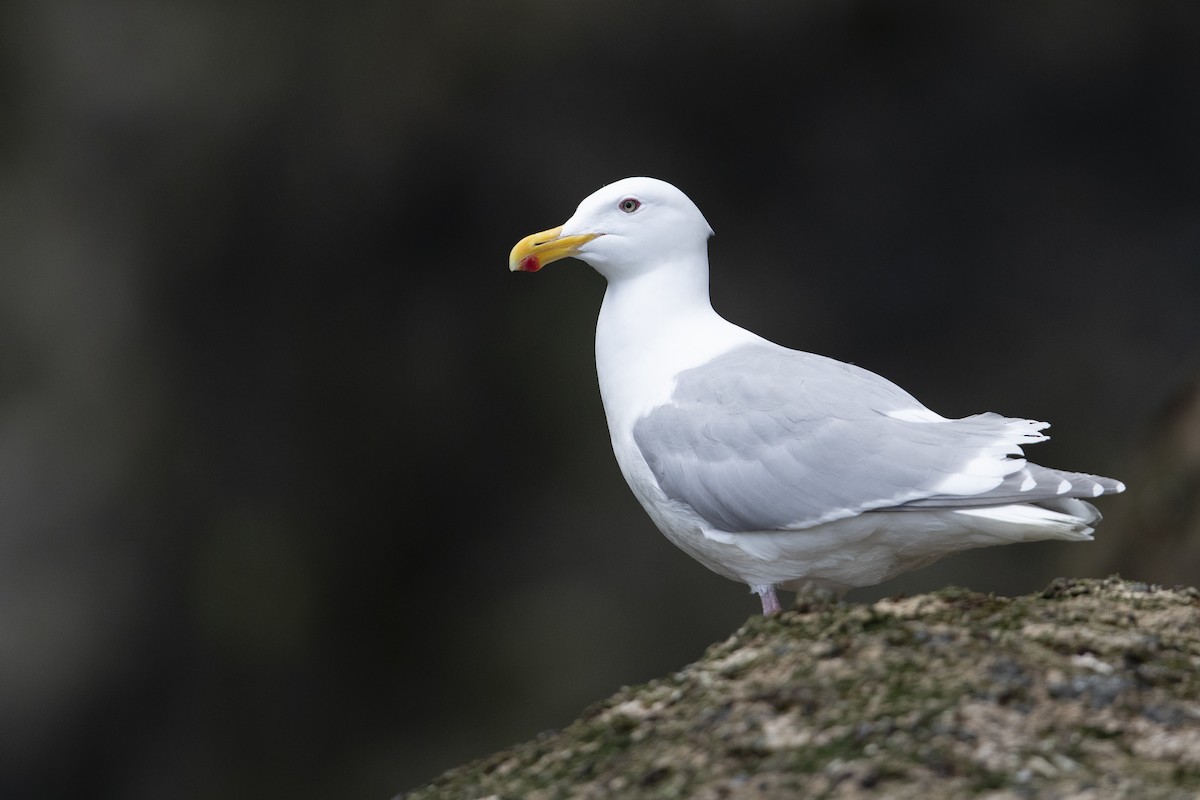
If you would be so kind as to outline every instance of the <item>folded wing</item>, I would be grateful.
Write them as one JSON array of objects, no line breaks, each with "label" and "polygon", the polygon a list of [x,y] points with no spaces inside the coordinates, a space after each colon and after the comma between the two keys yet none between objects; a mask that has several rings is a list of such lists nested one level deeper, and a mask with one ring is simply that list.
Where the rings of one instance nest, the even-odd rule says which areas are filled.
[{"label": "folded wing", "polygon": [[1058,471],[1027,464],[1020,446],[1046,439],[1040,432],[1048,424],[987,413],[951,421],[934,414],[901,388],[874,373],[832,359],[764,344],[740,347],[704,365],[679,373],[670,403],[658,407],[635,424],[634,439],[667,498],[686,505],[716,529],[728,531],[798,530],[872,510],[965,509],[1075,497],[1091,497],[1120,490],[1119,481]]}]

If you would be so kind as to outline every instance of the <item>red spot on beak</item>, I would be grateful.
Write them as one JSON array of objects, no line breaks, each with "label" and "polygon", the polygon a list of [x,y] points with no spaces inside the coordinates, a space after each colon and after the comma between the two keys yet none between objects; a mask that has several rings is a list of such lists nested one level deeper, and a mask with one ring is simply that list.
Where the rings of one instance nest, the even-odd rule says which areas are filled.
[{"label": "red spot on beak", "polygon": [[536,272],[542,268],[542,265],[535,254],[531,254],[522,259],[519,265],[520,271]]}]

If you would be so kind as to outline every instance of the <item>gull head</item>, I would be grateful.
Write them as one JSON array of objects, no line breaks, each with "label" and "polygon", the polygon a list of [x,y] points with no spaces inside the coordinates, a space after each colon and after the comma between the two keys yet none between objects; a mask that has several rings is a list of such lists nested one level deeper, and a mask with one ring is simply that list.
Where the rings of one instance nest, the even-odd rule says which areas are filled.
[{"label": "gull head", "polygon": [[680,190],[665,181],[644,177],[632,177],[607,185],[583,200],[570,218],[560,226],[525,237],[510,252],[510,270],[536,272],[547,264],[563,258],[574,257],[587,263],[610,280],[632,277],[649,272],[664,264],[707,263],[707,239],[713,232],[696,205]]}]

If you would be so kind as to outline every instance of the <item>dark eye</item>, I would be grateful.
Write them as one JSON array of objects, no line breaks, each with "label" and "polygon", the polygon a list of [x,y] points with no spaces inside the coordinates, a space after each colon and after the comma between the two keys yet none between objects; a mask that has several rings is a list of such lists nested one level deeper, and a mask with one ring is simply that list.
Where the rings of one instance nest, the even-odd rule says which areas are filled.
[{"label": "dark eye", "polygon": [[641,202],[635,198],[629,197],[622,200],[618,205],[621,211],[628,213],[632,213],[636,211],[641,207]]}]

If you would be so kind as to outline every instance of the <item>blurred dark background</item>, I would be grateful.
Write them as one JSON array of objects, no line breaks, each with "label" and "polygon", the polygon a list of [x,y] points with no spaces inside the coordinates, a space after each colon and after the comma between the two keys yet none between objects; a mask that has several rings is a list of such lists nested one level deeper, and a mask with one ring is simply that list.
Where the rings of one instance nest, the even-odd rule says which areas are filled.
[{"label": "blurred dark background", "polygon": [[[591,336],[604,282],[579,262],[561,262],[535,276],[508,274],[506,253],[520,236],[560,223],[599,185],[635,173],[667,178],[692,196],[713,226],[713,303],[727,316],[778,342],[856,362],[892,378],[947,416],[989,410],[1053,421],[1055,439],[1032,450],[1035,461],[1129,479],[1132,492],[1101,504],[1109,517],[1093,545],[1028,545],[966,554],[853,598],[963,584],[982,591],[1032,592],[1060,573],[1200,583],[1196,538],[1182,542],[1178,521],[1196,504],[1185,480],[1166,498],[1168,523],[1152,531],[1137,510],[1165,462],[1196,473],[1200,438],[1174,432],[1200,359],[1200,5],[1193,2],[603,2],[302,3],[124,0],[11,0],[0,9],[0,701],[0,797],[387,797],[462,761],[562,724],[618,687],[679,669],[757,610],[757,599],[671,548],[628,494],[613,460],[595,383]],[[1147,441],[1175,458],[1145,457]]]}]

